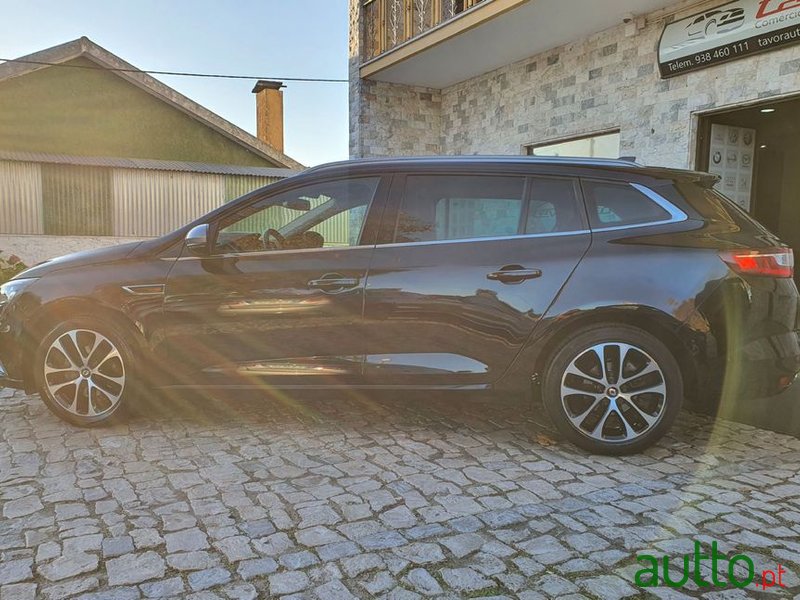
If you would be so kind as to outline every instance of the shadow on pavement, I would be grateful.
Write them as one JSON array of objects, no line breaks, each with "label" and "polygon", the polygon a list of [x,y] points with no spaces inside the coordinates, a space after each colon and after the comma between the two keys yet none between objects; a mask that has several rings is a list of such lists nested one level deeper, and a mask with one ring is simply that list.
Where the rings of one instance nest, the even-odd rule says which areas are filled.
[{"label": "shadow on pavement", "polygon": [[793,385],[793,386],[783,393],[777,396],[750,400],[741,400],[732,405],[726,406],[725,417],[734,421],[785,434],[800,437],[800,380]]}]

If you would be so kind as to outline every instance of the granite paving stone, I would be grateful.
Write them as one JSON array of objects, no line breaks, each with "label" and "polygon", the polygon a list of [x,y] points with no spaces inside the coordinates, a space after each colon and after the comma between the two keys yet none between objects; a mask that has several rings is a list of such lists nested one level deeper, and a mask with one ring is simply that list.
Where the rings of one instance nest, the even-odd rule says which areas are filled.
[{"label": "granite paving stone", "polygon": [[163,577],[166,569],[165,560],[152,550],[137,554],[131,554],[109,560],[105,564],[108,575],[108,585],[119,585],[140,583],[152,579]]},{"label": "granite paving stone", "polygon": [[800,597],[800,440],[728,421],[682,412],[672,433],[652,449],[626,457],[590,456],[564,441],[535,408],[512,398],[464,402],[432,396],[385,399],[375,395],[315,397],[294,401],[199,397],[183,403],[151,394],[146,410],[135,410],[128,421],[81,431],[54,418],[36,396],[0,389],[0,600],[178,598],[235,600],[273,597],[329,600],[359,598],[588,598],[596,600],[632,597],[734,599],[756,589],[639,589],[634,580],[639,552],[678,557],[692,550],[694,541],[717,541],[722,552],[752,555],[757,572],[783,565],[785,588],[762,591],[766,597]]}]

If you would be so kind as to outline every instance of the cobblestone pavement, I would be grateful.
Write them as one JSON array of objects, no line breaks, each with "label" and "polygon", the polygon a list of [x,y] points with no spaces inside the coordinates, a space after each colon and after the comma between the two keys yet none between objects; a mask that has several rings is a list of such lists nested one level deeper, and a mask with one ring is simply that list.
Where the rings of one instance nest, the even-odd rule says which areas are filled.
[{"label": "cobblestone pavement", "polygon": [[[298,402],[283,394],[269,401],[173,400],[171,409],[149,409],[123,425],[87,431],[65,425],[49,414],[37,397],[0,389],[0,598],[131,598],[147,597],[248,598],[287,595],[324,599],[363,597],[417,598],[424,597],[616,598],[648,595],[634,585],[637,553],[674,557],[674,563],[693,548],[693,540],[718,541],[722,553],[747,552],[759,570],[784,565],[786,587],[766,596],[800,597],[800,440],[736,424],[682,414],[673,435],[645,454],[623,458],[591,457],[560,440],[521,403],[449,398],[319,397]],[[692,582],[680,590],[651,587],[649,592],[668,599],[699,595],[700,589]],[[706,597],[735,598],[758,594],[752,584],[746,590],[715,588]],[[700,572],[710,578],[707,561]]]}]

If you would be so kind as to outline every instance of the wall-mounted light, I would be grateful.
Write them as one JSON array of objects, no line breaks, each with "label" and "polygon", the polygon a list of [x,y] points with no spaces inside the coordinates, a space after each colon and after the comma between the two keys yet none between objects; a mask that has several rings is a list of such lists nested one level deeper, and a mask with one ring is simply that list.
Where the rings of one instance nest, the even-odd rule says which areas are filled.
[{"label": "wall-mounted light", "polygon": [[765,144],[762,144],[760,147],[761,150],[766,149],[769,147]]},{"label": "wall-mounted light", "polygon": [[763,108],[759,111],[763,114],[768,114],[776,112],[776,109],[774,108]]}]

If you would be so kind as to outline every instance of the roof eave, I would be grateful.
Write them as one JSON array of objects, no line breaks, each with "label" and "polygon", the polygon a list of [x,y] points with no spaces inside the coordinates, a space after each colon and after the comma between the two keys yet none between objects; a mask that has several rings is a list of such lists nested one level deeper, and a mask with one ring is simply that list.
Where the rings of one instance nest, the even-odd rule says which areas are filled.
[{"label": "roof eave", "polygon": [[20,60],[36,61],[31,63],[17,62],[10,62],[0,65],[0,81],[17,77],[49,67],[51,65],[37,63],[63,63],[79,57],[86,57],[104,68],[115,69],[113,73],[181,111],[243,147],[280,167],[296,170],[304,170],[305,166],[175,90],[98,45],[85,37],[22,57]]}]

